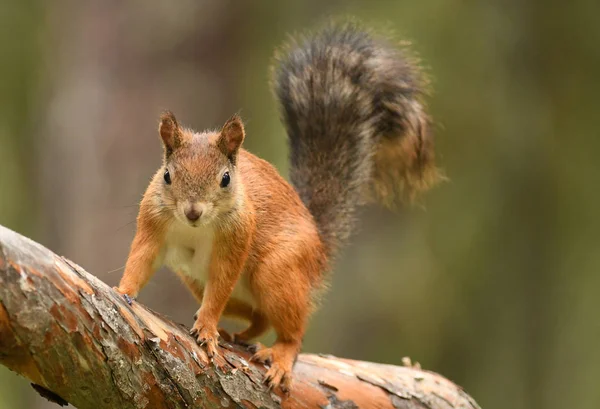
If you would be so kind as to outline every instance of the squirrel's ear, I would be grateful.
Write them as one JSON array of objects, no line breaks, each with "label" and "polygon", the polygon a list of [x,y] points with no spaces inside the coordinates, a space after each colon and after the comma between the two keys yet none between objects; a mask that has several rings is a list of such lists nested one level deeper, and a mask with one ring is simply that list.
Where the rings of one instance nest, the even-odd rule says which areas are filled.
[{"label": "squirrel's ear", "polygon": [[237,152],[242,144],[245,136],[244,125],[239,115],[235,114],[226,122],[221,131],[217,142],[220,149],[227,157],[232,158]]},{"label": "squirrel's ear", "polygon": [[165,148],[166,157],[169,157],[176,148],[181,144],[182,138],[182,132],[176,119],[173,113],[169,111],[165,111],[160,117],[159,132]]}]

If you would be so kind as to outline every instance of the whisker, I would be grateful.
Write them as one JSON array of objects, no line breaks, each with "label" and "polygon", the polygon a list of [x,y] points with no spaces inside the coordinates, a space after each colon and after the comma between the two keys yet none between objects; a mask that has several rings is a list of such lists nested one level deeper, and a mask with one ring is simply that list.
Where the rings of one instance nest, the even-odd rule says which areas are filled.
[{"label": "whisker", "polygon": [[106,274],[110,274],[120,271],[118,270],[122,270],[125,266],[122,266],[120,267],[110,271],[106,272]]},{"label": "whisker", "polygon": [[134,220],[133,220],[129,222],[124,225],[123,225],[115,230],[115,232],[119,232],[120,231],[131,224],[136,222],[135,218]]}]

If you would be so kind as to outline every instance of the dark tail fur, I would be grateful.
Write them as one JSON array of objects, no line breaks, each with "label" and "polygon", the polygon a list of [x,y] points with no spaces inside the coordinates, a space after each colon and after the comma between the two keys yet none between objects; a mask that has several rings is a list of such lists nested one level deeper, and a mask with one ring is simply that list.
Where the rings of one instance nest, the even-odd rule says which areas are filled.
[{"label": "dark tail fur", "polygon": [[434,162],[433,140],[430,130],[430,121],[422,101],[425,83],[416,64],[407,55],[405,50],[394,48],[385,40],[374,36],[354,21],[340,24],[330,24],[317,33],[295,39],[278,54],[273,77],[273,87],[281,105],[282,116],[289,137],[291,165],[291,181],[315,219],[328,254],[332,256],[345,243],[353,231],[356,207],[375,200],[390,207],[405,197],[412,199],[415,194],[433,184],[439,178]]}]

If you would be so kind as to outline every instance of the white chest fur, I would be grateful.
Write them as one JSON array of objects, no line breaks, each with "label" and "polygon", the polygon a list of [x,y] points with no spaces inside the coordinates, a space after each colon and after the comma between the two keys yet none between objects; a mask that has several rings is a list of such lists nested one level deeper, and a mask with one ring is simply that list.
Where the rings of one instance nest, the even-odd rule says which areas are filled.
[{"label": "white chest fur", "polygon": [[[177,273],[187,275],[205,285],[208,279],[208,270],[214,239],[214,232],[212,228],[200,226],[198,227],[191,227],[176,221],[169,228],[165,238],[165,242],[156,266],[165,265],[170,269]],[[247,279],[243,273],[236,284],[232,296],[236,298],[247,302],[254,306],[254,301],[248,288]]]},{"label": "white chest fur", "polygon": [[192,227],[176,221],[170,227],[166,235],[161,264],[165,265],[175,272],[187,275],[202,282],[206,282],[207,276],[208,266],[213,245],[214,233],[212,229],[207,227]]}]

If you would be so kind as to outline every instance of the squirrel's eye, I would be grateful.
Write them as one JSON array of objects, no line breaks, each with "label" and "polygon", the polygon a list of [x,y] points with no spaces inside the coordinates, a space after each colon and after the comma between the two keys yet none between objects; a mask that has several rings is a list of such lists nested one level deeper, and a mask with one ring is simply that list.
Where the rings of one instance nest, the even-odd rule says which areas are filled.
[{"label": "squirrel's eye", "polygon": [[166,184],[170,185],[171,183],[171,179],[170,174],[168,169],[166,169],[164,175],[164,179],[166,183]]},{"label": "squirrel's eye", "polygon": [[223,188],[227,187],[229,185],[230,181],[230,177],[229,172],[225,172],[222,177],[222,179],[220,185]]}]

